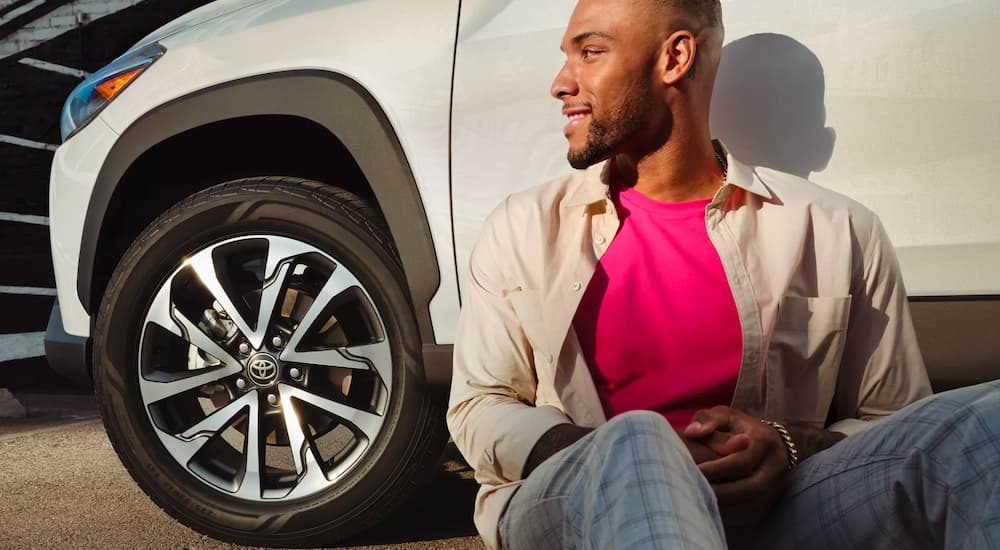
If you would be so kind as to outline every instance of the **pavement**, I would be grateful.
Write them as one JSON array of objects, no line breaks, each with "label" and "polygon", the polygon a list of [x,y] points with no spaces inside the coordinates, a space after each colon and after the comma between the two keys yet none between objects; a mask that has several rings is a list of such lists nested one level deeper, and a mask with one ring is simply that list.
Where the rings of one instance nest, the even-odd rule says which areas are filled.
[{"label": "pavement", "polygon": [[[71,548],[78,549],[168,549],[205,550],[247,548],[217,541],[182,526],[151,502],[131,479],[113,451],[99,418],[94,400],[90,395],[54,395],[15,393],[28,412],[24,419],[0,419],[0,545],[5,549]],[[412,498],[396,515],[374,529],[338,547],[356,550],[397,549],[480,550],[484,547],[472,524],[472,511],[477,485],[453,445],[445,450],[440,467],[429,487]]]}]

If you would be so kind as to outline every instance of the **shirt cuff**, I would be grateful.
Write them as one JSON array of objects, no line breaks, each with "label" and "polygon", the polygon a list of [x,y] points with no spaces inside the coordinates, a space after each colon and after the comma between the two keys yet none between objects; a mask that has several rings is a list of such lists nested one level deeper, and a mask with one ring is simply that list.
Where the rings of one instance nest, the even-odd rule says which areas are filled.
[{"label": "shirt cuff", "polygon": [[508,479],[515,480],[522,479],[523,469],[529,455],[540,438],[554,426],[571,422],[565,414],[556,408],[548,406],[540,407],[527,407],[511,414],[504,420],[509,426],[503,437],[498,440],[492,450],[495,456],[487,456],[487,460],[491,462],[499,462],[500,468],[508,473]]},{"label": "shirt cuff", "polygon": [[847,418],[838,421],[830,425],[827,429],[828,431],[839,432],[849,437],[865,430],[876,422],[863,420],[852,418]]}]

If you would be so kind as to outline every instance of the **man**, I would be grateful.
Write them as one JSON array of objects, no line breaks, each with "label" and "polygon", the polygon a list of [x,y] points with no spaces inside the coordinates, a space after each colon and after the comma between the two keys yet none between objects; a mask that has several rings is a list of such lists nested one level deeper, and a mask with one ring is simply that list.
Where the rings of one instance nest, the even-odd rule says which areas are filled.
[{"label": "man", "polygon": [[861,205],[794,176],[740,164],[709,138],[709,104],[723,40],[719,0],[580,0],[561,45],[568,59],[553,83],[552,95],[563,103],[571,166],[586,170],[508,198],[487,220],[474,253],[456,342],[449,428],[482,487],[476,503],[476,525],[490,548],[723,548],[728,544],[756,544],[767,548],[1000,547],[1000,539],[1000,387],[996,383],[943,394],[896,413],[930,394],[892,248],[878,219]]}]

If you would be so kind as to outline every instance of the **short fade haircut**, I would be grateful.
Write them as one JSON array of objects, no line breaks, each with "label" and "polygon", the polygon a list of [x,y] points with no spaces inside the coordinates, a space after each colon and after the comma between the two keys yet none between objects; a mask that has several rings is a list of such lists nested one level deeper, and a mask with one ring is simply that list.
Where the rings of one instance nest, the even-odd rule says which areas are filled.
[{"label": "short fade haircut", "polygon": [[664,10],[671,11],[680,11],[694,18],[696,23],[701,28],[721,28],[723,24],[722,19],[722,10],[720,0],[647,0],[657,7]]}]

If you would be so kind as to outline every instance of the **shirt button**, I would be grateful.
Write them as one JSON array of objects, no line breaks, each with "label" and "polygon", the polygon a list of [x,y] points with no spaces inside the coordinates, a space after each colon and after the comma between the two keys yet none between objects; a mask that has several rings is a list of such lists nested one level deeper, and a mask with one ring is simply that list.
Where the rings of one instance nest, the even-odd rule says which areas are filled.
[{"label": "shirt button", "polygon": [[580,291],[583,285],[579,282],[575,282],[573,283],[572,283],[571,287],[573,291]]},{"label": "shirt button", "polygon": [[603,245],[606,241],[606,239],[603,235],[596,237],[596,242],[599,244]]}]

